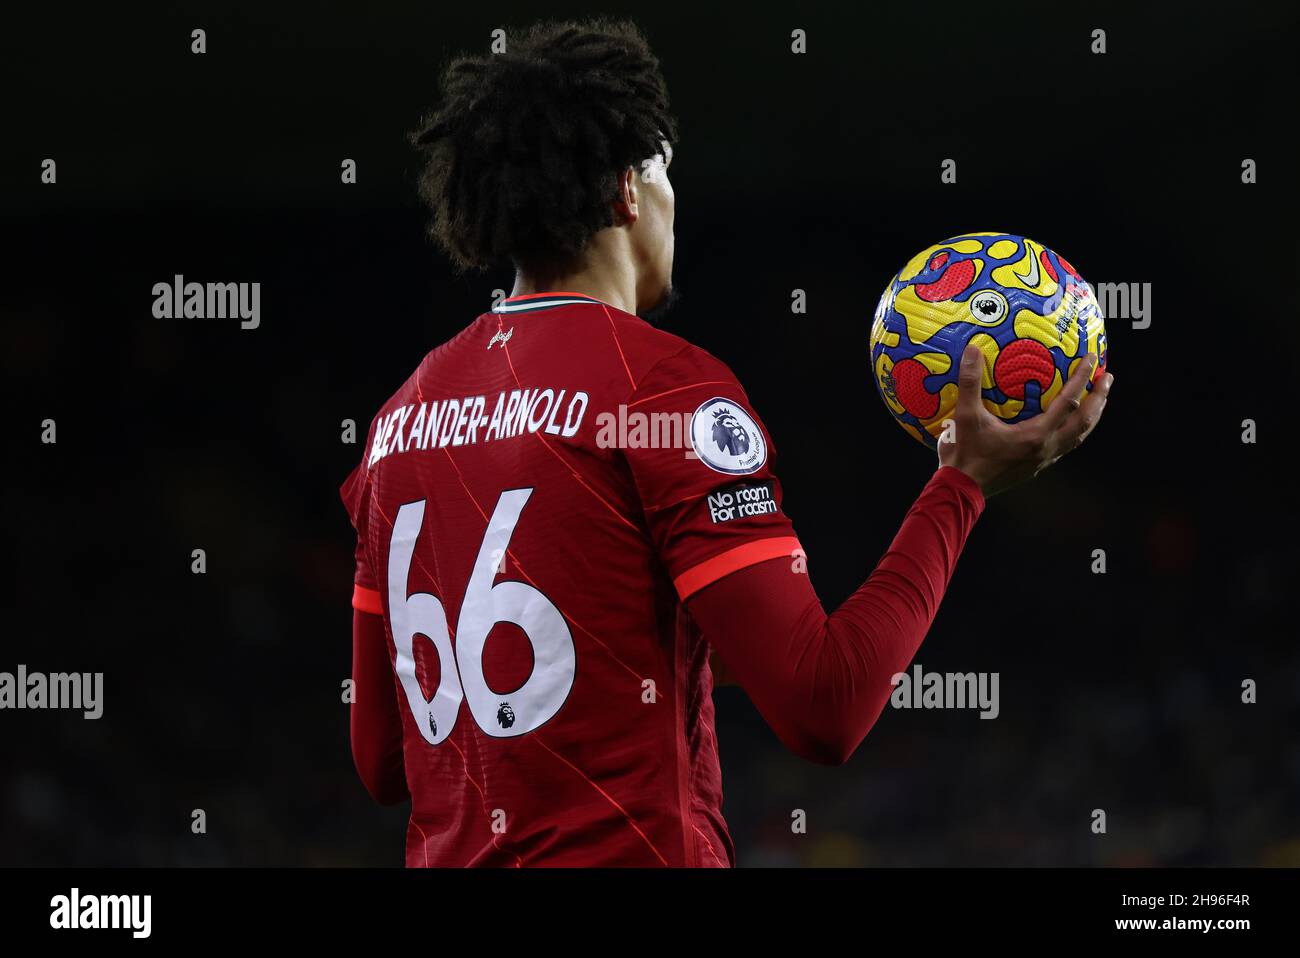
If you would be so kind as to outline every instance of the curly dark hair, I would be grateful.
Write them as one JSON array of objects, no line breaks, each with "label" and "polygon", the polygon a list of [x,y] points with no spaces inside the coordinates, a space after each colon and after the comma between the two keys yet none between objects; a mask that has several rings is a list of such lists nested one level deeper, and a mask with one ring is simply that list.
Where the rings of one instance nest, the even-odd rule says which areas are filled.
[{"label": "curly dark hair", "polygon": [[442,78],[442,102],[411,135],[411,141],[427,155],[419,192],[433,213],[429,233],[460,269],[484,269],[506,258],[527,267],[568,263],[578,257],[593,234],[613,223],[612,205],[622,171],[662,151],[662,141],[676,142],[676,121],[669,111],[666,86],[658,63],[637,27],[625,21],[538,23],[519,39],[509,38],[507,53],[458,57],[449,64]]}]

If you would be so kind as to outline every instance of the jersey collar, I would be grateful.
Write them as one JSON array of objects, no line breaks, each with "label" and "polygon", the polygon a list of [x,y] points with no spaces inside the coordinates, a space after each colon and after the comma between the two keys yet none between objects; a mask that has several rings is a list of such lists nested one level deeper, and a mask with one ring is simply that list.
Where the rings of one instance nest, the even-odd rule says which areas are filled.
[{"label": "jersey collar", "polygon": [[584,294],[560,291],[525,294],[507,298],[492,308],[491,312],[500,314],[532,312],[562,306],[581,304],[598,305],[606,305],[602,301]]}]

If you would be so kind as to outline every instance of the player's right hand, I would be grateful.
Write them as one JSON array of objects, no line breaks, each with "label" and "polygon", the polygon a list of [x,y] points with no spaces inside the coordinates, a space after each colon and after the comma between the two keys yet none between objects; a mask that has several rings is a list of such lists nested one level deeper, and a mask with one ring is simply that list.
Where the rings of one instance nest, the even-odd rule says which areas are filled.
[{"label": "player's right hand", "polygon": [[962,357],[958,380],[959,391],[953,417],[938,445],[939,464],[955,467],[976,481],[987,498],[1033,477],[1080,445],[1095,427],[1104,410],[1113,378],[1108,372],[1085,397],[1085,388],[1095,369],[1098,357],[1089,353],[1044,413],[1022,422],[1009,425],[990,412],[981,401],[982,354],[976,346],[967,346]]}]

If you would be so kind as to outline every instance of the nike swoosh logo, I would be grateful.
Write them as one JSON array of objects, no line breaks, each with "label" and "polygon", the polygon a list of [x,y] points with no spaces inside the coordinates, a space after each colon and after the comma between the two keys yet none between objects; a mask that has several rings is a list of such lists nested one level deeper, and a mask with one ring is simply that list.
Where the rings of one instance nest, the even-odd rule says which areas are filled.
[{"label": "nike swoosh logo", "polygon": [[1028,274],[1024,274],[1013,271],[1013,275],[1020,279],[1031,289],[1035,289],[1040,283],[1040,277],[1038,257],[1030,242],[1026,240],[1026,248],[1032,268]]}]

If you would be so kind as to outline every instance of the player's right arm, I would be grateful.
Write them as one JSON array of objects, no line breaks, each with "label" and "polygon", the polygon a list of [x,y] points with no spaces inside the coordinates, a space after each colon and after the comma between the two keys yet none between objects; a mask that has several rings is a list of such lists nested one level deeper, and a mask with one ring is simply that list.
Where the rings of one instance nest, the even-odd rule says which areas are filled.
[{"label": "player's right arm", "polygon": [[353,701],[350,712],[350,737],[355,769],[371,796],[380,805],[393,805],[410,798],[405,774],[401,718],[385,636],[382,613],[353,606]]},{"label": "player's right arm", "polygon": [[340,494],[357,533],[353,597],[352,662],[353,698],[350,710],[350,739],[355,768],[365,787],[375,801],[386,806],[409,799],[404,763],[402,725],[384,626],[382,603],[366,547],[368,522],[365,501],[369,483],[364,463],[354,469],[340,489]]}]

